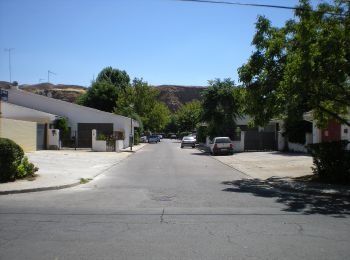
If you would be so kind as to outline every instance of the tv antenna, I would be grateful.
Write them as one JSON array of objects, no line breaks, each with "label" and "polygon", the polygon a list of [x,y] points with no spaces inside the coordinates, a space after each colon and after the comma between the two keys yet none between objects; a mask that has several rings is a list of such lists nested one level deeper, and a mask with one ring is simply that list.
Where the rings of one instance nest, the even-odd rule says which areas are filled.
[{"label": "tv antenna", "polygon": [[57,75],[57,74],[49,70],[48,71],[48,83],[50,83],[50,75],[52,74],[53,75]]}]

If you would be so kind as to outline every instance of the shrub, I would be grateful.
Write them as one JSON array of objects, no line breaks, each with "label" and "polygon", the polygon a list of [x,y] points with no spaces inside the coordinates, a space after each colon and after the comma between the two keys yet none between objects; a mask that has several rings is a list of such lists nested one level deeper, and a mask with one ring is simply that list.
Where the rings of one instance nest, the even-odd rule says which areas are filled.
[{"label": "shrub", "polygon": [[9,139],[5,138],[0,138],[0,170],[1,168],[0,175],[0,182],[4,182],[11,181],[15,180],[17,174],[17,170],[22,161],[22,159],[24,155],[23,149],[13,141]]},{"label": "shrub", "polygon": [[30,163],[28,160],[27,156],[24,156],[21,162],[21,164],[17,167],[17,171],[16,178],[33,177],[35,172],[38,171],[38,168],[33,165],[35,164]]},{"label": "shrub", "polygon": [[333,183],[350,183],[350,152],[345,149],[349,142],[347,141],[337,141],[335,142],[330,142],[315,144],[308,145],[307,147],[309,151],[313,157],[313,161],[314,165],[313,170],[314,173],[319,175],[322,180]]},{"label": "shrub", "polygon": [[140,142],[140,134],[137,132],[135,132],[134,135],[134,145],[138,145]]}]

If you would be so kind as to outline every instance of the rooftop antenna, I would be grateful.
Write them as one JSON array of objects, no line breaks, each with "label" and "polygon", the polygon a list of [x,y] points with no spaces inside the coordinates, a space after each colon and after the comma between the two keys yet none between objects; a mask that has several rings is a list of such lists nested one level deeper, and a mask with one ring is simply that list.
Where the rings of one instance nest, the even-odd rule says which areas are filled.
[{"label": "rooftop antenna", "polygon": [[4,51],[7,51],[9,54],[9,69],[10,83],[12,82],[12,77],[11,73],[12,75],[11,70],[11,51],[15,50],[13,49],[15,48],[5,48]]},{"label": "rooftop antenna", "polygon": [[50,74],[57,75],[57,74],[49,70],[48,71],[48,83],[50,83]]}]

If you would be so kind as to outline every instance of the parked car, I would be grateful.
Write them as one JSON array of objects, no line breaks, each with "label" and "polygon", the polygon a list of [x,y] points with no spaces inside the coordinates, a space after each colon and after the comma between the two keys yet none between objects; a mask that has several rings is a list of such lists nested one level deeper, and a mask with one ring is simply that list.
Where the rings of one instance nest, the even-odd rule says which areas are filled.
[{"label": "parked car", "polygon": [[215,137],[212,142],[211,141],[209,146],[210,150],[210,153],[214,155],[221,154],[233,154],[233,146],[232,142],[229,137]]},{"label": "parked car", "polygon": [[141,136],[140,141],[140,142],[145,143],[149,142],[148,141],[148,140],[147,136]]},{"label": "parked car", "polygon": [[148,142],[151,143],[158,143],[159,141],[159,137],[156,135],[150,135],[148,138]]},{"label": "parked car", "polygon": [[169,137],[172,139],[176,139],[177,138],[176,134],[173,134]]},{"label": "parked car", "polygon": [[187,136],[183,137],[183,138],[181,142],[181,148],[184,148],[186,146],[191,146],[189,147],[195,148],[196,139],[192,136]]}]

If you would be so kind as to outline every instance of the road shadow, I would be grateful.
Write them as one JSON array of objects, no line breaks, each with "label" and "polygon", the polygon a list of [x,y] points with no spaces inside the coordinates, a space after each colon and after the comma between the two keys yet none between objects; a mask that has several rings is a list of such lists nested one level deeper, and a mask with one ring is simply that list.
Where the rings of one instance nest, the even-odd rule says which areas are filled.
[{"label": "road shadow", "polygon": [[222,190],[226,192],[245,193],[250,193],[255,196],[269,198],[276,198],[276,202],[286,205],[283,211],[290,212],[296,212],[308,215],[313,214],[332,215],[335,217],[347,217],[350,213],[350,197],[341,195],[341,193],[336,195],[326,194],[313,194],[295,190],[291,191],[285,190],[288,181],[280,178],[271,178],[266,180],[254,179],[246,179],[222,182],[222,185],[231,186]]}]

